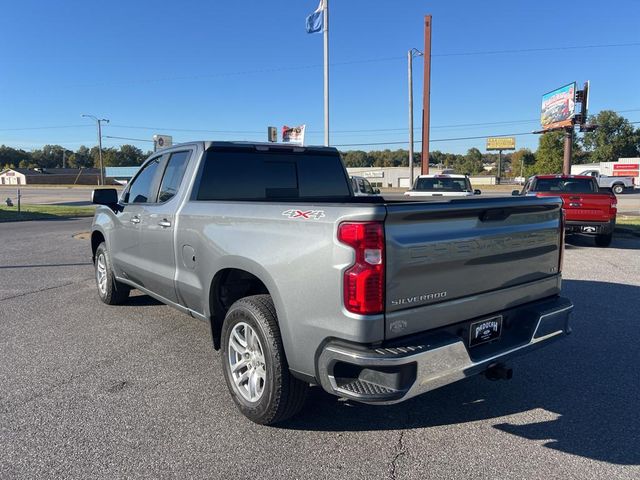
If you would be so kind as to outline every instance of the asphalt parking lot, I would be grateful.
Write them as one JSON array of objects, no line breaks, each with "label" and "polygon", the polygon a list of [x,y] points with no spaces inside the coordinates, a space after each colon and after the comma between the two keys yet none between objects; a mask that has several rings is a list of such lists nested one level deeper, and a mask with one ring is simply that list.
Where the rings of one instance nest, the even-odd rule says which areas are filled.
[{"label": "asphalt parking lot", "polygon": [[494,383],[477,376],[392,407],[372,407],[339,400],[315,388],[301,416],[276,428],[251,424],[236,411],[224,385],[218,355],[213,350],[206,325],[140,294],[131,298],[128,304],[114,308],[101,304],[96,293],[87,240],[73,239],[72,234],[89,230],[91,219],[0,223],[0,479],[27,478],[402,478],[640,479],[640,417],[638,413],[640,394],[640,238],[616,238],[610,249],[596,249],[588,239],[574,238],[569,242],[564,263],[564,293],[576,303],[571,337],[514,361],[514,380]]}]

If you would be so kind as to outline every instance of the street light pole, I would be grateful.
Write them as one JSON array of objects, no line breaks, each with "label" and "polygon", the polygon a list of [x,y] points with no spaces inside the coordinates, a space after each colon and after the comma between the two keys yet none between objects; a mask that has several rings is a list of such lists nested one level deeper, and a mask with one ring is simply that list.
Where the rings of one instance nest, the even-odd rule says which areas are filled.
[{"label": "street light pole", "polygon": [[100,181],[100,186],[105,184],[104,174],[104,170],[102,152],[102,135],[101,126],[102,122],[109,123],[109,119],[100,119],[95,116],[86,114],[82,114],[81,117],[91,118],[96,122],[97,128],[98,139],[99,157]]},{"label": "street light pole", "polygon": [[413,109],[413,62],[412,60],[414,56],[420,56],[424,54],[418,50],[413,48],[408,51],[408,80],[409,102],[409,158],[410,180],[410,187],[413,187],[414,175],[414,133],[413,122],[414,118]]}]

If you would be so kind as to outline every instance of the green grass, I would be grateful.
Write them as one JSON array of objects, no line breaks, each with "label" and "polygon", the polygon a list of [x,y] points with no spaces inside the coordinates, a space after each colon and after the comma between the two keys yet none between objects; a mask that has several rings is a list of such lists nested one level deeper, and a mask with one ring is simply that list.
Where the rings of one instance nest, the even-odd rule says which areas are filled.
[{"label": "green grass", "polygon": [[11,207],[4,205],[0,205],[0,222],[28,220],[55,219],[59,218],[82,217],[92,216],[95,210],[95,206],[76,206],[54,205],[22,205],[20,215],[18,215],[17,206]]}]

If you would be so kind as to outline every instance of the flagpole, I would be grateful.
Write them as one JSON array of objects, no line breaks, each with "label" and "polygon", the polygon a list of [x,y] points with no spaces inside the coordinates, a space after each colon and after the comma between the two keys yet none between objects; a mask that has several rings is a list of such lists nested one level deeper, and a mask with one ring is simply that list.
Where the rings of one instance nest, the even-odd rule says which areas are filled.
[{"label": "flagpole", "polygon": [[328,62],[329,52],[328,33],[329,19],[328,6],[329,0],[324,0],[323,19],[324,61],[324,142],[325,146],[329,146],[330,141],[329,138],[329,60]]}]

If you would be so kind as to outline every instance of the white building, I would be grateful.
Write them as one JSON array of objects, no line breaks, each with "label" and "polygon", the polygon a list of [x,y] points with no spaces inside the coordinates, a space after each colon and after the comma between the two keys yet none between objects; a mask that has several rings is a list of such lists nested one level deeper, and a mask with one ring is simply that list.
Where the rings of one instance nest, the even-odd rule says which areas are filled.
[{"label": "white building", "polygon": [[0,172],[0,185],[27,185],[27,175],[36,174],[39,173],[32,170],[26,169],[17,168],[15,169],[6,169]]},{"label": "white building", "polygon": [[[380,188],[410,188],[410,172],[409,167],[351,167],[347,169],[349,176],[361,176],[368,179],[372,186]],[[414,178],[421,174],[419,166],[414,167]],[[430,168],[430,174],[436,174],[441,173],[440,169]]]}]

